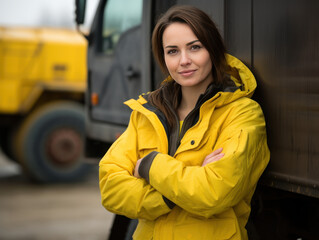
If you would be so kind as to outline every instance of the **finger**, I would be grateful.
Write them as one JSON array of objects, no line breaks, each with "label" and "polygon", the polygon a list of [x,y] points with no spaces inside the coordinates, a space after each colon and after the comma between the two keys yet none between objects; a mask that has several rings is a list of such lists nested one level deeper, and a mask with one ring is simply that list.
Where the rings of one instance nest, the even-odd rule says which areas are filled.
[{"label": "finger", "polygon": [[219,148],[217,149],[213,152],[207,155],[205,158],[206,159],[213,157],[219,154],[223,151],[223,148]]},{"label": "finger", "polygon": [[204,161],[202,166],[204,166],[208,164],[209,163],[210,163],[220,160],[224,155],[224,153],[221,153],[219,154],[209,158],[205,159],[205,161]]},{"label": "finger", "polygon": [[224,153],[220,153],[220,154],[214,156],[207,159],[208,162],[211,162],[216,161],[220,159],[224,156]]},{"label": "finger", "polygon": [[222,147],[217,149],[213,152],[215,152],[217,154],[221,153],[223,149]]},{"label": "finger", "polygon": [[217,149],[208,155],[206,156],[209,158],[219,154],[222,152],[223,148],[218,148],[220,149]]},{"label": "finger", "polygon": [[138,172],[138,169],[135,169],[134,171],[134,175],[136,178],[140,178],[140,176]]},{"label": "finger", "polygon": [[135,177],[140,178],[139,171],[138,173],[140,163],[142,160],[143,159],[139,159],[136,163],[133,174]]}]

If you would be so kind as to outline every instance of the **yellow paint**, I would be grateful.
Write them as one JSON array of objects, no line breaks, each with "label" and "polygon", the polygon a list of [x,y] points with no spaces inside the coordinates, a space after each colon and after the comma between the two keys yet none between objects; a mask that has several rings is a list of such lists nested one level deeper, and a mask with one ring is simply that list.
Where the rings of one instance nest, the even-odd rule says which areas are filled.
[{"label": "yellow paint", "polygon": [[11,28],[0,27],[0,113],[4,114],[8,113],[13,114],[28,110],[34,104],[45,89],[56,91],[84,92],[86,87],[86,80],[87,70],[86,61],[87,43],[83,36],[73,30],[57,29]]}]

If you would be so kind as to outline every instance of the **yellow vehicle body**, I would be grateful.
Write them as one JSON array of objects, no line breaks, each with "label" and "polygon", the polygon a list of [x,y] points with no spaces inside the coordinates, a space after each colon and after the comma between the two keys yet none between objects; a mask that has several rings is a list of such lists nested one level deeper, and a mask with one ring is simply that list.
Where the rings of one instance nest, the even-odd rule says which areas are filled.
[{"label": "yellow vehicle body", "polygon": [[34,28],[0,27],[0,114],[22,114],[28,112],[45,90],[56,91],[84,92],[86,87],[87,68],[86,61],[87,42],[83,36],[74,30],[42,28]]},{"label": "yellow vehicle body", "polygon": [[0,148],[9,158],[20,163],[27,175],[38,181],[45,182],[71,181],[84,177],[89,170],[83,154],[84,150],[84,110],[83,106],[87,75],[86,57],[87,53],[87,42],[84,36],[74,30],[45,28],[0,27]]}]

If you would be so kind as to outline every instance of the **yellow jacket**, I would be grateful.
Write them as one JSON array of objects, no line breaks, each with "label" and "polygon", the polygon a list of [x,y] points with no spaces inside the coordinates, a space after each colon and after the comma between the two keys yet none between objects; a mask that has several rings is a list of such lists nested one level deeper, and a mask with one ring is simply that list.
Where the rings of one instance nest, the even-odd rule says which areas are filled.
[{"label": "yellow jacket", "polygon": [[[138,100],[130,100],[125,103],[133,110],[127,130],[121,136],[111,147],[100,162],[100,187],[103,206],[111,212],[140,220],[133,239],[149,240],[191,239],[193,240],[248,239],[245,227],[250,213],[250,202],[259,178],[267,165],[270,157],[267,142],[264,117],[260,106],[250,98],[256,87],[256,82],[254,76],[244,64],[234,57],[227,55],[228,64],[239,69],[240,80],[231,77],[237,87],[231,91],[226,90],[218,92],[200,105],[195,123],[185,132],[174,154],[169,155],[169,139],[166,132],[165,123],[161,117],[157,115],[145,98],[141,95]],[[201,167],[204,157],[221,146],[225,157],[217,161]],[[140,173],[144,178],[134,178],[133,171],[137,160],[144,157],[147,161]]]}]

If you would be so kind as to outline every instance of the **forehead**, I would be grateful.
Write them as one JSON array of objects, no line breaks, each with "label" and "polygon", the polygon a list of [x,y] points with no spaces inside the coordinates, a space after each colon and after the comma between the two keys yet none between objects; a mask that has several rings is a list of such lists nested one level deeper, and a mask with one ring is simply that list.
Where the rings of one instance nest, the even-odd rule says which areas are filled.
[{"label": "forehead", "polygon": [[187,24],[183,23],[172,23],[164,30],[162,38],[163,40],[163,45],[164,47],[168,45],[173,45],[175,46],[184,45],[190,42],[198,39],[191,29]]}]

